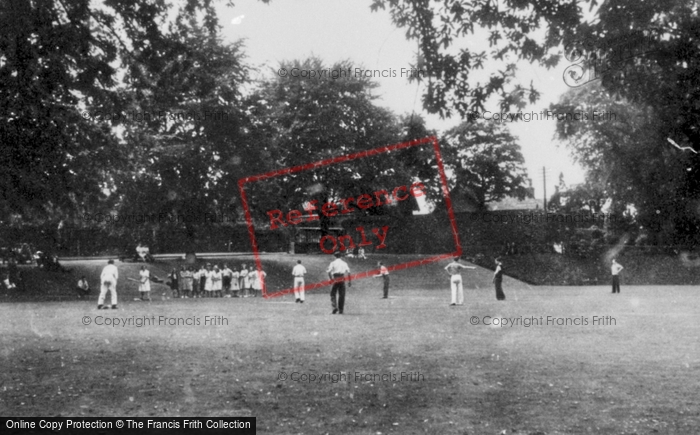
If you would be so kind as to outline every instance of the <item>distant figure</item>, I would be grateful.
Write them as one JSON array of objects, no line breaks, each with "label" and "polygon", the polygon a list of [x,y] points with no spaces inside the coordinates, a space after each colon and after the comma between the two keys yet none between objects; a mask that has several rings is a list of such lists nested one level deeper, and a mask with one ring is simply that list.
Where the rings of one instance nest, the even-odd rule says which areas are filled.
[{"label": "distant figure", "polygon": [[237,298],[239,297],[240,284],[239,279],[240,279],[240,275],[239,271],[235,270],[232,270],[231,281],[231,285],[232,297]]},{"label": "distant figure", "polygon": [[301,260],[298,260],[292,271],[292,275],[294,276],[294,294],[296,303],[303,303],[305,299],[305,284],[304,277],[307,271],[303,265]]},{"label": "distant figure", "polygon": [[223,292],[225,293],[226,297],[231,298],[231,287],[233,272],[228,266],[228,264],[224,264],[221,274],[222,274],[222,282]]},{"label": "distant figure", "polygon": [[245,264],[242,264],[242,268],[240,272],[240,276],[239,280],[241,289],[242,297],[248,297],[249,295],[250,283],[250,279],[249,272]]},{"label": "distant figure", "polygon": [[188,298],[192,296],[193,288],[193,281],[194,283],[193,274],[194,274],[191,266],[186,268],[184,275],[184,294],[179,296],[181,297]]},{"label": "distant figure", "polygon": [[453,261],[444,268],[451,276],[451,293],[452,297],[450,306],[463,305],[464,298],[463,291],[463,284],[460,269],[476,269],[476,267],[465,266],[459,263],[460,257],[455,257]]},{"label": "distant figure", "polygon": [[361,246],[358,250],[358,258],[366,260],[367,258],[365,254],[365,249],[362,247]]},{"label": "distant figure", "polygon": [[251,280],[251,285],[254,297],[256,297],[259,293],[262,297],[262,290],[264,286],[264,281],[267,274],[261,269],[259,270],[254,270],[250,272]]},{"label": "distant figure", "polygon": [[145,258],[146,254],[145,247],[139,242],[136,248],[135,247],[136,253],[135,261],[141,261],[145,262]]},{"label": "distant figure", "polygon": [[85,276],[81,276],[80,280],[78,281],[76,290],[78,294],[78,298],[81,299],[85,297],[89,296],[91,290],[88,282]]},{"label": "distant figure", "polygon": [[499,257],[495,259],[496,268],[494,272],[493,283],[495,284],[496,296],[497,300],[505,300],[506,298],[502,288],[502,282],[503,276],[502,263]]},{"label": "distant figure", "polygon": [[219,268],[218,265],[214,265],[214,269],[210,272],[211,276],[212,284],[212,297],[219,297],[219,298],[223,297],[222,292],[222,277],[223,279],[222,273]]},{"label": "distant figure", "polygon": [[174,298],[178,298],[180,297],[179,290],[179,285],[180,275],[175,267],[174,267],[168,276],[170,280],[168,283],[171,289],[172,294]]},{"label": "distant figure", "polygon": [[[346,262],[342,260],[342,254],[336,251],[335,255],[336,259],[332,261],[327,269],[328,277],[334,281],[331,291],[332,314],[343,314],[346,288],[345,282],[350,274],[350,269]],[[336,292],[338,295],[337,305],[336,303]],[[352,285],[348,280],[348,288]]]},{"label": "distant figure", "polygon": [[377,266],[381,269],[379,274],[374,276],[375,277],[382,277],[383,279],[383,299],[387,299],[388,298],[388,294],[390,281],[388,269],[384,266],[382,262],[378,262]]},{"label": "distant figure", "polygon": [[8,275],[7,279],[8,279],[13,289],[17,287],[19,283],[20,279],[20,275],[16,258],[10,258],[8,265]]},{"label": "distant figure", "polygon": [[205,297],[209,298],[213,297],[214,293],[214,286],[213,282],[214,274],[211,263],[207,263],[206,269],[204,272],[205,283],[204,286],[205,293]]},{"label": "distant figure", "polygon": [[[101,274],[101,290],[98,299],[98,309],[102,309],[105,297],[108,291],[111,293],[111,309],[117,309],[117,293],[118,269],[114,264],[114,260],[110,259]],[[106,309],[109,307],[103,307]]]},{"label": "distant figure", "polygon": [[612,293],[620,293],[619,274],[622,269],[623,271],[623,266],[618,263],[616,259],[612,259],[611,274],[612,272]]},{"label": "distant figure", "polygon": [[151,301],[150,294],[151,289],[150,282],[151,277],[150,272],[145,265],[141,267],[139,274],[140,275],[139,282],[139,290],[141,297],[140,297],[142,301]]},{"label": "distant figure", "polygon": [[7,274],[5,280],[4,278],[3,283],[6,289],[9,290],[13,290],[17,288],[17,287],[14,282],[11,281],[10,276],[11,275]]}]

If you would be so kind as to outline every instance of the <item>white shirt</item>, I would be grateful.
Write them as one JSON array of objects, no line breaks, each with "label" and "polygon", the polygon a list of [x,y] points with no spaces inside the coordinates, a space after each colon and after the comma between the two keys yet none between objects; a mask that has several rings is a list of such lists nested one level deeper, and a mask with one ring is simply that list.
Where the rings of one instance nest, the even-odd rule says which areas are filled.
[{"label": "white shirt", "polygon": [[349,266],[341,258],[337,258],[337,259],[330,263],[329,268],[328,266],[327,272],[334,275],[337,274],[341,274],[350,273]]},{"label": "white shirt", "polygon": [[611,267],[612,276],[613,275],[618,275],[619,273],[623,268],[619,263],[613,263]]},{"label": "white shirt", "polygon": [[451,275],[457,275],[460,273],[460,269],[466,269],[471,267],[465,266],[455,261],[451,262],[453,263],[448,264],[445,268]]},{"label": "white shirt", "polygon": [[302,277],[308,272],[302,264],[298,264],[294,266],[292,273],[295,277]]},{"label": "white shirt", "polygon": [[116,283],[118,279],[118,271],[117,267],[113,264],[109,264],[105,266],[101,274],[101,283],[109,282]]}]

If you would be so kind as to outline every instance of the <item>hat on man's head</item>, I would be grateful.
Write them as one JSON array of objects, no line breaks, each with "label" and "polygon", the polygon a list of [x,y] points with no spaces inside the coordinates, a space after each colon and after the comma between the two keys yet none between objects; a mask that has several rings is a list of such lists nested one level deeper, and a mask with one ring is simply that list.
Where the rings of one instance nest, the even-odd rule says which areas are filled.
[{"label": "hat on man's head", "polygon": [[340,258],[342,255],[340,251],[335,252],[334,254],[336,258]]}]

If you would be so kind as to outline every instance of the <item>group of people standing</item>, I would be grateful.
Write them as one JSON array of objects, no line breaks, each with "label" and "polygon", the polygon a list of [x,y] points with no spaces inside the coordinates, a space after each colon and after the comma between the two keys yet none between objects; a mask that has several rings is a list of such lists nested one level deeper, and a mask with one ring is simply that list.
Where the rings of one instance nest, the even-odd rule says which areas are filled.
[{"label": "group of people standing", "polygon": [[227,263],[221,268],[216,264],[207,263],[199,268],[181,266],[179,272],[175,267],[169,274],[169,285],[175,298],[230,297],[254,297],[262,294],[266,272],[253,270],[249,270],[243,263],[240,270],[230,269]]}]

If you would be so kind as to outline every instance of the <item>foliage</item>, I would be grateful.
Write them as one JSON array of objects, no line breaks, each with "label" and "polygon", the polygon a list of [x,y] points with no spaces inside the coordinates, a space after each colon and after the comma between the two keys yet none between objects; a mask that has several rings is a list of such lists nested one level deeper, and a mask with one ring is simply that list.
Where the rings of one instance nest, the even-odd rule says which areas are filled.
[{"label": "foliage", "polygon": [[[636,220],[646,230],[665,234],[667,238],[676,235],[682,238],[696,233],[698,228],[697,211],[693,209],[692,204],[697,204],[697,196],[692,190],[694,172],[698,170],[696,155],[674,148],[661,134],[663,121],[652,108],[636,106],[624,99],[612,97],[599,83],[592,83],[586,86],[570,90],[550,109],[561,114],[582,114],[586,119],[576,120],[570,115],[557,123],[557,136],[566,143],[575,159],[587,169],[589,197],[580,198],[581,201],[597,200],[598,206],[603,198],[612,198],[614,210],[619,216],[629,206],[633,206],[637,213]],[[577,203],[578,192],[573,198],[572,207]]]},{"label": "foliage", "polygon": [[[566,36],[579,24],[582,14],[576,2],[562,2],[554,0],[506,0],[504,4],[491,0],[481,0],[470,2],[447,0],[430,1],[426,0],[373,0],[372,10],[389,9],[394,23],[401,28],[406,28],[406,38],[418,40],[420,51],[415,67],[427,72],[427,90],[423,98],[424,109],[447,117],[455,112],[463,118],[469,113],[475,111],[483,112],[485,102],[492,96],[500,97],[501,106],[506,112],[511,105],[523,107],[526,101],[535,102],[540,95],[532,86],[526,87],[514,82],[516,68],[515,59],[522,59],[549,67],[556,65],[562,56],[555,50]],[[470,82],[473,71],[484,69],[489,59],[505,63],[504,69],[494,69],[487,82]],[[488,40],[489,52],[470,49],[466,43],[476,35],[481,36]]]},{"label": "foliage", "polygon": [[[136,99],[148,92],[147,77],[135,73],[139,58],[158,58],[165,43],[164,27],[172,7],[162,0],[145,3],[135,0],[109,0],[99,4],[85,0],[70,1],[50,0],[33,2],[12,0],[0,3],[0,95],[0,136],[3,146],[0,162],[5,169],[0,176],[0,219],[7,224],[66,220],[76,222],[84,212],[109,209],[115,200],[107,194],[114,185],[113,172],[128,169],[129,151],[126,142],[120,141],[113,128],[122,124],[124,117],[114,115],[123,113],[132,97],[131,90],[137,88]],[[187,0],[181,4],[181,10],[190,15],[200,15],[207,29],[212,32],[218,23],[210,0]],[[123,75],[130,67],[131,74]]]},{"label": "foliage", "polygon": [[522,154],[516,140],[502,124],[480,120],[466,121],[447,131],[441,141],[445,164],[450,190],[456,195],[467,195],[478,207],[483,208],[487,202],[497,201],[507,196],[524,199],[530,194],[526,186],[527,175]]}]

